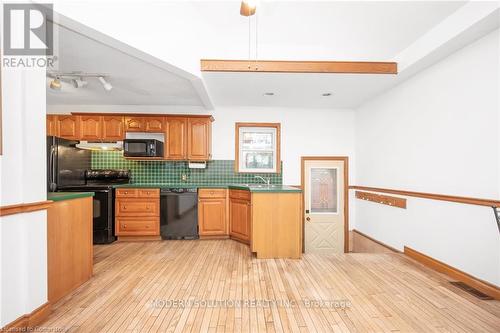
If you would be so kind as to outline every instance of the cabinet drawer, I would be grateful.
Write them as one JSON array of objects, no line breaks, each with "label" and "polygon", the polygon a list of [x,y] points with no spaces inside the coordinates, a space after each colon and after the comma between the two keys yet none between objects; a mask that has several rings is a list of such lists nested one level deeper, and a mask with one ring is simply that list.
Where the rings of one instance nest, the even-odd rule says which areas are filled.
[{"label": "cabinet drawer", "polygon": [[226,196],[226,189],[216,189],[202,188],[204,189],[199,189],[198,194],[199,198],[225,198]]},{"label": "cabinet drawer", "polygon": [[160,190],[158,189],[147,188],[143,189],[138,189],[138,197],[141,198],[159,198],[160,194]]},{"label": "cabinet drawer", "polygon": [[127,188],[121,188],[117,189],[116,190],[116,197],[118,198],[122,197],[129,198],[134,198],[138,196],[138,191],[137,189]]},{"label": "cabinet drawer", "polygon": [[116,216],[159,216],[159,200],[139,199],[118,199],[116,202]]},{"label": "cabinet drawer", "polygon": [[250,191],[242,190],[230,190],[230,198],[238,199],[249,200],[251,199],[251,195]]},{"label": "cabinet drawer", "polygon": [[149,218],[151,217],[139,218],[130,218],[116,217],[116,229],[115,231],[117,236],[124,235],[138,235],[136,236],[145,235],[159,235],[159,218],[157,217]]}]

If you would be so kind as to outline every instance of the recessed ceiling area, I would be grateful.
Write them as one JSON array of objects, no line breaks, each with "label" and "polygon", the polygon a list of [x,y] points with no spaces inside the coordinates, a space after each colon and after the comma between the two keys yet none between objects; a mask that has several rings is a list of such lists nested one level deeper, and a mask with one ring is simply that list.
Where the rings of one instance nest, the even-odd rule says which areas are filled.
[{"label": "recessed ceiling area", "polygon": [[87,79],[88,84],[81,88],[76,88],[64,81],[61,90],[50,89],[47,83],[47,104],[52,105],[167,105],[205,107],[199,96],[198,91],[194,88],[189,74],[184,75],[177,73],[182,71],[167,70],[172,66],[164,62],[164,68],[149,62],[133,54],[133,49],[128,53],[62,26],[58,26],[57,67],[53,70],[61,72],[106,73],[106,79],[113,87],[107,92],[96,78]]},{"label": "recessed ceiling area", "polygon": [[[350,108],[358,105],[363,101],[376,95],[395,82],[397,75],[377,74],[334,74],[312,73],[252,73],[218,72],[204,72],[202,76],[209,90],[210,95],[215,105],[228,106],[235,106],[239,105],[254,106],[296,107],[305,108]],[[270,92],[275,95],[269,96],[265,94]],[[330,93],[330,96],[322,96],[326,93]]]}]

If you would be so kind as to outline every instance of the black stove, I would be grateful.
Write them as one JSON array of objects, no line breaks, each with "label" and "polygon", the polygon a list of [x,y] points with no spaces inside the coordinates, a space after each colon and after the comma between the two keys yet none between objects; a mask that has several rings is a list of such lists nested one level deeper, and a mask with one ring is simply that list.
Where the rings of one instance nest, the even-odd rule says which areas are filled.
[{"label": "black stove", "polygon": [[93,238],[94,244],[106,244],[114,242],[116,238],[114,234],[114,203],[115,197],[114,192],[114,185],[124,184],[128,184],[130,180],[130,174],[129,170],[116,170],[104,169],[100,170],[85,170],[85,185],[59,187],[57,191],[68,192],[83,192],[87,191],[95,193],[93,200]]}]

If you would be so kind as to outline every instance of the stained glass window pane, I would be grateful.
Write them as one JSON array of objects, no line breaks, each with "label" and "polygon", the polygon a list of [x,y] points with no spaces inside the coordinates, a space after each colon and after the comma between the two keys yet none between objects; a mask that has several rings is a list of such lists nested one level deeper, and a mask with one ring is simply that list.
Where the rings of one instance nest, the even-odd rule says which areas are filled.
[{"label": "stained glass window pane", "polygon": [[338,193],[337,168],[311,168],[310,191],[310,206],[311,213],[338,213]]}]

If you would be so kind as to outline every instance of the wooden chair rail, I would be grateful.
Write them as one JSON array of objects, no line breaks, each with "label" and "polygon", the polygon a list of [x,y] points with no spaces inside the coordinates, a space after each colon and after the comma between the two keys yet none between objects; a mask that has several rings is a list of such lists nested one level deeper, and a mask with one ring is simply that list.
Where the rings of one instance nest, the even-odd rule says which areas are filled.
[{"label": "wooden chair rail", "polygon": [[395,197],[386,195],[382,195],[374,193],[358,191],[356,191],[355,194],[356,198],[359,199],[373,202],[390,206],[395,207],[406,209],[406,204],[407,200],[404,198]]},{"label": "wooden chair rail", "polygon": [[491,207],[500,207],[500,200],[487,199],[467,197],[456,196],[440,194],[400,190],[382,188],[359,186],[350,186],[349,189],[352,190],[360,190],[383,193],[387,193],[406,196],[422,198],[434,200],[444,201],[467,204]]},{"label": "wooden chair rail", "polygon": [[22,213],[25,213],[34,211],[47,209],[47,208],[54,202],[49,200],[47,201],[36,202],[19,204],[4,206],[0,207],[0,216],[4,216]]}]

